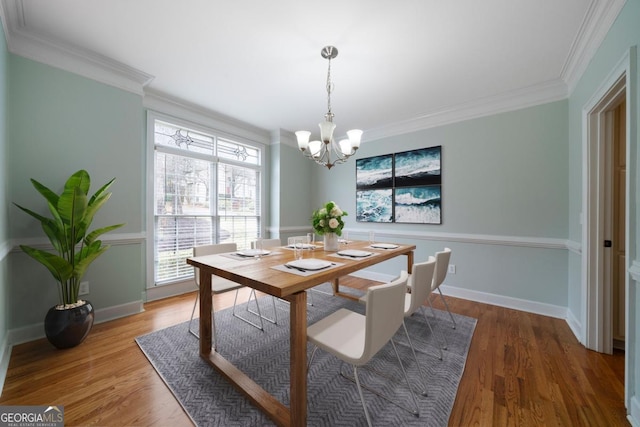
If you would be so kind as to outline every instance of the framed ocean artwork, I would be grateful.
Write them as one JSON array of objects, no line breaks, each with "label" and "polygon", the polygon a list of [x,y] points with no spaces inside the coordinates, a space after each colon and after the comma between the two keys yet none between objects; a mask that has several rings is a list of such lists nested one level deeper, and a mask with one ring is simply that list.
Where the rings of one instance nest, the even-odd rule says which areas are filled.
[{"label": "framed ocean artwork", "polygon": [[395,214],[394,218],[396,223],[442,224],[441,205],[441,185],[429,185],[431,186],[409,187],[399,187],[394,189],[394,210]]},{"label": "framed ocean artwork", "polygon": [[384,222],[388,223],[393,222],[393,154],[384,155],[366,158],[356,160],[356,221],[361,222]]},{"label": "framed ocean artwork", "polygon": [[441,146],[431,147],[397,153],[394,154],[394,187],[411,187],[429,185],[441,185]]},{"label": "framed ocean artwork", "polygon": [[390,187],[389,189],[382,189],[360,190],[356,190],[356,221],[361,222],[380,222],[389,223],[393,222],[393,202],[392,197],[393,191]]},{"label": "framed ocean artwork", "polygon": [[442,146],[435,146],[360,159],[356,159],[356,220],[360,222],[442,224]]},{"label": "framed ocean artwork", "polygon": [[385,188],[392,188],[393,184],[393,154],[384,155],[360,159],[356,159],[356,189],[362,189]]}]

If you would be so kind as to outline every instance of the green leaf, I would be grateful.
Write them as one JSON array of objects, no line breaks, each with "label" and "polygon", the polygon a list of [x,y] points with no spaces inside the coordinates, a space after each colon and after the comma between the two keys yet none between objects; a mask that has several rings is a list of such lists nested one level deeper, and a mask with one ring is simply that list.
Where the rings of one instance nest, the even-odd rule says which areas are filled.
[{"label": "green leaf", "polygon": [[[57,209],[60,215],[65,224],[74,229],[81,223],[87,208],[87,196],[80,187],[74,187],[72,188],[66,188],[59,199]],[[75,239],[75,244],[81,239]]]},{"label": "green leaf", "polygon": [[84,215],[83,219],[79,225],[79,230],[83,235],[86,233],[92,222],[95,214],[110,197],[112,193],[107,193],[94,200],[93,198],[93,202],[90,202]]},{"label": "green leaf", "polygon": [[111,247],[108,245],[101,247],[101,241],[95,241],[90,245],[83,247],[81,251],[76,254],[75,265],[73,269],[73,275],[77,283],[79,284],[89,265],[99,256]]},{"label": "green leaf", "polygon": [[59,196],[47,187],[40,183],[34,179],[31,179],[32,184],[36,189],[48,202],[56,207]]},{"label": "green leaf", "polygon": [[77,187],[81,189],[84,194],[87,195],[89,191],[90,185],[90,176],[86,170],[80,170],[75,173],[69,177],[65,184],[64,191],[71,190]]},{"label": "green leaf", "polygon": [[73,267],[69,262],[57,255],[38,249],[23,245],[20,245],[21,249],[30,256],[45,266],[51,273],[56,280],[62,284],[71,278],[73,271]]},{"label": "green leaf", "polygon": [[113,178],[94,193],[89,202],[89,205],[92,205],[97,198],[101,197],[104,192],[108,189],[115,180],[115,178]]},{"label": "green leaf", "polygon": [[103,234],[121,227],[125,225],[124,223],[122,224],[113,225],[94,230],[89,234],[86,236],[84,240],[87,245],[93,244],[97,237]]}]

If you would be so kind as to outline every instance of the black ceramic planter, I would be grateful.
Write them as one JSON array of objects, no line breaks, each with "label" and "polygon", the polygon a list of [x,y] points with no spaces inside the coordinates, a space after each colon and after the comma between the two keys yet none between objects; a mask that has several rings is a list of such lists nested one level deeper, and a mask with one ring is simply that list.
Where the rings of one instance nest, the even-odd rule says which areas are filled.
[{"label": "black ceramic planter", "polygon": [[92,327],[94,320],[94,308],[90,302],[86,301],[85,305],[63,310],[57,310],[54,306],[49,310],[45,318],[45,332],[48,339],[51,344],[60,349],[75,347],[85,339]]}]

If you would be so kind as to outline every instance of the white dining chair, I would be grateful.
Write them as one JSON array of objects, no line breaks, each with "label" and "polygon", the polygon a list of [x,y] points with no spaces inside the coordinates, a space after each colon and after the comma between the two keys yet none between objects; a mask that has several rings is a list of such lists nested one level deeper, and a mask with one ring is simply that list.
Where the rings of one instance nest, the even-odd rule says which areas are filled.
[{"label": "white dining chair", "polygon": [[[248,302],[253,298],[255,299],[258,311],[258,317],[260,325],[247,318],[240,316],[236,311],[236,307],[239,289],[245,287],[240,284],[212,274],[211,287],[212,297],[216,295],[235,290],[236,292],[232,315],[263,331],[264,331],[263,316],[259,314],[260,310],[259,304],[255,294],[255,290],[251,289]],[[221,244],[214,244],[197,246],[193,248],[193,257],[237,251],[237,247],[236,243],[223,243]],[[194,279],[198,290],[196,298],[189,323],[189,333],[200,339],[199,334],[195,332],[192,328],[196,307],[198,303],[200,295],[199,289],[200,285],[199,269],[194,266]],[[217,348],[217,330],[215,322],[215,311],[212,304],[213,349]]]},{"label": "white dining chair", "polygon": [[[278,238],[270,238],[268,239],[262,239],[262,247],[265,249],[270,248],[277,247],[281,246],[281,240]],[[251,246],[254,250],[256,245],[256,241],[251,241]]]},{"label": "white dining chair", "polygon": [[[440,289],[440,287],[446,278],[451,255],[451,248],[443,248],[445,250],[435,253],[436,264],[431,287],[432,292],[437,290],[443,302],[453,324],[452,328],[456,330],[456,322]],[[431,304],[430,299],[429,302]]]},{"label": "white dining chair", "polygon": [[[366,314],[363,315],[344,308],[340,309],[308,327],[307,333],[308,341],[315,346],[309,361],[310,367],[318,347],[352,366],[355,381],[368,425],[372,425],[363,394],[357,369],[368,363],[387,343],[391,342],[409,390],[411,390],[408,377],[394,342],[393,337],[403,323],[404,315],[404,304],[408,277],[405,271],[397,280],[390,283],[370,287],[367,291]],[[407,411],[419,417],[419,409],[414,393],[410,393],[416,409],[409,409],[385,396],[380,396]]]},{"label": "white dining chair", "polygon": [[[259,307],[257,312],[251,309],[247,303],[247,311],[255,315],[261,316],[263,319],[268,321],[274,324],[277,324],[277,313],[275,301],[277,297],[270,296],[272,302],[273,310],[274,315],[272,319],[262,314],[260,314]],[[270,239],[261,239],[261,243],[262,249],[273,248],[279,246],[281,246],[281,242],[279,238],[272,238]],[[256,249],[258,245],[258,240],[251,241],[251,248]],[[256,299],[256,305],[257,303],[257,297]]]},{"label": "white dining chair", "polygon": [[[436,336],[424,310],[424,303],[428,300],[431,289],[431,280],[433,276],[435,265],[435,258],[431,255],[426,262],[412,264],[412,274],[409,275],[406,271],[402,270],[401,275],[408,275],[407,286],[408,292],[405,293],[404,300],[404,317],[405,319],[413,315],[416,311],[421,310],[432,337]],[[423,385],[427,385],[422,367],[418,359],[409,333],[403,319],[403,328]],[[443,361],[443,355],[441,347],[437,346],[439,353],[439,359]],[[367,295],[360,298],[360,303],[366,303]],[[427,396],[426,388],[420,394]]]}]

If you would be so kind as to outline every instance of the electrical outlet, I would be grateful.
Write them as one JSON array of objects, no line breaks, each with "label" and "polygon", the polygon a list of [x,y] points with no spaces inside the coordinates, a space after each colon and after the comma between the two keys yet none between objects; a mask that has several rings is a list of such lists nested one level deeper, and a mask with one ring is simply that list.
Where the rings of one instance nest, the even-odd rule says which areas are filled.
[{"label": "electrical outlet", "polygon": [[456,274],[456,266],[453,264],[449,264],[448,267],[448,273],[451,274]]},{"label": "electrical outlet", "polygon": [[87,281],[83,282],[81,282],[79,288],[79,295],[85,295],[89,294],[89,282]]}]

